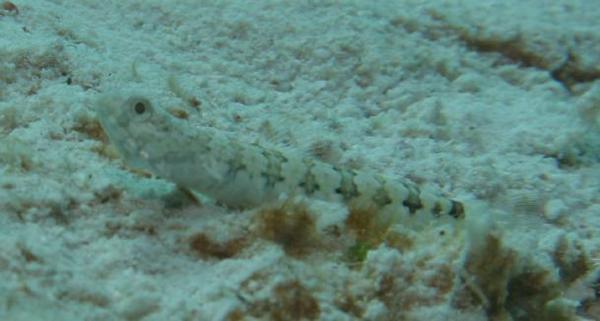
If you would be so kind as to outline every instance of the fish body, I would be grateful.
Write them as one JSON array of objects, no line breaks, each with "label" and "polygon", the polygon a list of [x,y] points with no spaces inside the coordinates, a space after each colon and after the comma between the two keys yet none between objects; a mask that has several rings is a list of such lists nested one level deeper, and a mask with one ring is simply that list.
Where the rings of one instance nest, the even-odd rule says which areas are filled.
[{"label": "fish body", "polygon": [[128,165],[148,171],[181,187],[202,193],[229,207],[240,208],[251,208],[286,196],[303,195],[330,201],[341,202],[352,208],[369,209],[395,216],[394,221],[412,220],[425,221],[432,219],[460,219],[464,217],[464,208],[461,202],[423,191],[409,180],[393,179],[369,172],[343,168],[292,152],[264,147],[256,143],[248,143],[221,131],[208,127],[191,127],[176,119],[141,96],[106,95],[97,102],[97,111],[100,122],[108,136]]}]

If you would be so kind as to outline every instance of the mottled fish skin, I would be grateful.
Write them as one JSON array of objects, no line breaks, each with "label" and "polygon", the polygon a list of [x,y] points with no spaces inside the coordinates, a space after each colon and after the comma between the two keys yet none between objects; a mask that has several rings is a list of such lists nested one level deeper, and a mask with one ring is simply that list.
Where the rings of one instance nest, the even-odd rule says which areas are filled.
[{"label": "mottled fish skin", "polygon": [[240,141],[221,131],[206,127],[190,127],[155,106],[147,99],[141,96],[124,97],[119,95],[105,95],[97,101],[98,117],[106,133],[128,165],[149,171],[182,187],[205,194],[227,206],[238,208],[255,207],[283,196],[304,195],[326,200],[342,202],[353,208],[373,209],[390,213],[399,221],[408,220],[426,221],[430,218],[439,219],[448,218],[452,220],[464,218],[464,209],[462,203],[423,191],[408,180],[390,179],[373,173],[340,168],[333,165],[285,151],[280,151]]}]

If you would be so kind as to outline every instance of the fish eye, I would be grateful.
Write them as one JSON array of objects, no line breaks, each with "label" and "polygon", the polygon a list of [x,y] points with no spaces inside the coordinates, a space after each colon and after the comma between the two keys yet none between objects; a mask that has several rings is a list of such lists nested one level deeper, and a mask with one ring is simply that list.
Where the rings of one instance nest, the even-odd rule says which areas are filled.
[{"label": "fish eye", "polygon": [[138,102],[134,104],[134,109],[137,114],[142,114],[146,111],[146,107],[144,103],[142,102]]},{"label": "fish eye", "polygon": [[152,108],[150,101],[144,98],[140,97],[132,97],[128,99],[127,104],[131,111],[138,115],[151,114]]}]

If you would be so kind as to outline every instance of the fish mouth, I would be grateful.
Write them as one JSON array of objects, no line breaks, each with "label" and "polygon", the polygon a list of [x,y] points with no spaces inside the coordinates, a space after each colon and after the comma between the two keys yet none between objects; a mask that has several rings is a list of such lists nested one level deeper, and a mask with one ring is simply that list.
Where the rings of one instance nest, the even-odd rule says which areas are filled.
[{"label": "fish mouth", "polygon": [[114,130],[119,127],[124,128],[128,122],[124,114],[124,108],[120,108],[121,104],[118,103],[120,100],[118,96],[109,94],[103,94],[95,101],[94,108],[101,124],[107,133]]},{"label": "fish mouth", "polygon": [[121,156],[128,157],[130,152],[132,142],[128,142],[127,140],[131,140],[131,136],[128,130],[128,125],[129,121],[125,112],[126,112],[119,102],[123,100],[113,94],[104,94],[97,99],[94,105],[94,109],[96,112],[97,118],[105,133],[108,137],[110,142],[117,150]]}]

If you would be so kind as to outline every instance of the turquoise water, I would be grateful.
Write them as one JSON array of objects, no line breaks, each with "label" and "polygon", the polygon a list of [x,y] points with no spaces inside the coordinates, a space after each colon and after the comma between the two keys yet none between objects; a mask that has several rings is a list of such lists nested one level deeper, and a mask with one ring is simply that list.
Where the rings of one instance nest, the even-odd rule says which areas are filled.
[{"label": "turquoise water", "polygon": [[[600,111],[598,7],[593,1],[479,1],[454,3],[441,1],[87,1],[69,2],[36,0],[3,4],[0,17],[0,320],[598,320],[598,229],[600,225]],[[138,119],[124,118],[128,131],[111,134],[101,115],[111,115],[110,107],[130,106]],[[151,123],[151,108],[159,110],[169,123]],[[122,97],[144,97],[144,105],[118,103]],[[441,213],[456,213],[460,201],[460,219],[440,219]],[[150,148],[161,142],[158,157]]]}]

